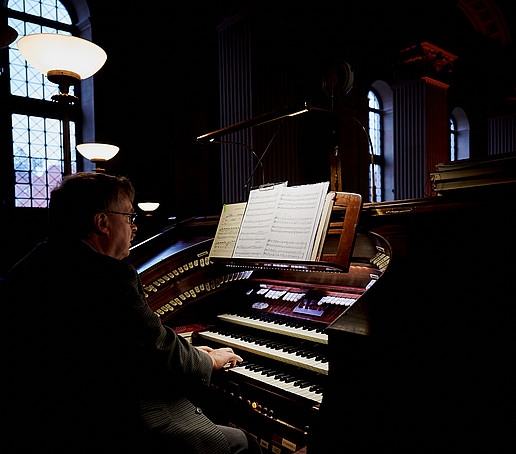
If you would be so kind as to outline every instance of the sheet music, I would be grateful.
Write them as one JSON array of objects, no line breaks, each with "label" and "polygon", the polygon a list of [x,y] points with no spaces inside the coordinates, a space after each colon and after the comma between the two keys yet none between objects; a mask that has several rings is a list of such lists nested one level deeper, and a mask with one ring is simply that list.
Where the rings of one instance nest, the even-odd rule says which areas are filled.
[{"label": "sheet music", "polygon": [[291,260],[310,260],[316,233],[321,214],[325,196],[328,190],[328,182],[316,184],[291,187],[285,187],[282,192],[267,244],[264,251],[264,257]]},{"label": "sheet music", "polygon": [[293,260],[310,260],[315,237],[329,183],[325,182],[316,184],[290,187],[283,185],[273,187],[267,191],[258,189],[251,191],[247,208],[242,223],[239,235],[233,256],[237,258],[255,258]]},{"label": "sheet music", "polygon": [[267,243],[267,239],[271,229],[281,194],[281,189],[286,187],[286,183],[282,183],[250,191],[247,207],[242,222],[235,249],[233,255],[234,258],[263,258],[263,254]]},{"label": "sheet music", "polygon": [[216,233],[210,253],[210,257],[215,257],[228,258],[232,256],[246,206],[246,202],[240,203],[228,204],[223,207]]},{"label": "sheet music", "polygon": [[333,191],[327,194],[323,205],[323,209],[321,217],[314,242],[314,245],[310,259],[313,261],[320,260],[323,250],[324,242],[329,225],[331,214],[332,209],[335,197],[335,192]]}]

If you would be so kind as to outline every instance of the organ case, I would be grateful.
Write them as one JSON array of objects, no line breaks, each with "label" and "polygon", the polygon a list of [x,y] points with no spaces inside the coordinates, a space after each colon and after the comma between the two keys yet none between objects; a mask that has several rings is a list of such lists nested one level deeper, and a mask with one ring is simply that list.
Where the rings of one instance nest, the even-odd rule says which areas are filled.
[{"label": "organ case", "polygon": [[214,228],[216,223],[199,220],[187,227],[203,231],[186,243],[182,238],[175,249],[172,240],[158,237],[168,252],[155,253],[150,261],[144,261],[136,246],[132,259],[141,276],[149,305],[165,324],[183,335],[191,335],[193,343],[215,347],[230,346],[244,358],[244,363],[214,376],[212,385],[213,393],[205,400],[214,403],[208,411],[220,423],[236,425],[255,435],[264,448],[280,452],[293,452],[306,446],[314,419],[317,419],[324,396],[329,369],[327,328],[352,306],[379,278],[388,265],[389,246],[377,235],[355,234],[361,207],[361,197],[354,194],[337,193],[321,262],[277,262],[233,259],[218,261],[209,258],[211,239],[203,239],[206,231]]}]

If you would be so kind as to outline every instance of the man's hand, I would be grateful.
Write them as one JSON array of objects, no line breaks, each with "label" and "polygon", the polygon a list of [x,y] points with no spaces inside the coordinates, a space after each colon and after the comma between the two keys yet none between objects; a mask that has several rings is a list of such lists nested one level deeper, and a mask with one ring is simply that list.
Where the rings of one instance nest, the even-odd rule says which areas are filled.
[{"label": "man's hand", "polygon": [[230,363],[231,367],[234,367],[238,361],[244,361],[239,355],[235,354],[231,348],[225,348],[213,349],[209,347],[205,346],[198,346],[197,349],[209,355],[213,362],[213,370],[219,370],[223,368],[226,364]]}]

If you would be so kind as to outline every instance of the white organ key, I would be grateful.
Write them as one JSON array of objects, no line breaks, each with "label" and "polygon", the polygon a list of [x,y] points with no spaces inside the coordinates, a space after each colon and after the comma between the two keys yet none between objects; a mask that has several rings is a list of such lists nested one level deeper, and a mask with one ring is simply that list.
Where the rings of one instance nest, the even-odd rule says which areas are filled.
[{"label": "white organ key", "polygon": [[287,383],[278,379],[273,376],[268,376],[257,371],[251,370],[244,366],[238,366],[227,370],[228,373],[236,373],[253,379],[260,382],[265,383],[271,386],[296,395],[297,396],[301,396],[317,403],[321,403],[323,397],[321,393],[317,393],[313,391],[310,391],[309,387],[304,388],[294,385],[294,382]]},{"label": "white organ key", "polygon": [[326,344],[328,343],[328,338],[327,334],[316,332],[318,331],[302,328],[290,327],[268,321],[258,320],[243,316],[230,314],[217,315],[220,320],[267,331],[281,334],[297,338],[308,340],[319,343]]},{"label": "white organ key", "polygon": [[315,358],[306,358],[302,356],[269,347],[222,334],[209,331],[200,332],[200,336],[207,340],[211,340],[217,342],[222,343],[228,346],[238,348],[251,353],[266,357],[313,371],[323,374],[328,374],[328,363],[320,361]]}]

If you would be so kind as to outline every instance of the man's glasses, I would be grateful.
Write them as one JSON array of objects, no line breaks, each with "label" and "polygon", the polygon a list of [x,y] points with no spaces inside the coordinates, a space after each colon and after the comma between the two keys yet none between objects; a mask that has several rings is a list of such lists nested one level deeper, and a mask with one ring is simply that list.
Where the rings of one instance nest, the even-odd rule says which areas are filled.
[{"label": "man's glasses", "polygon": [[128,213],[109,210],[104,212],[108,213],[124,215],[129,217],[130,224],[134,224],[137,217],[137,213],[135,212]]}]

